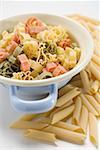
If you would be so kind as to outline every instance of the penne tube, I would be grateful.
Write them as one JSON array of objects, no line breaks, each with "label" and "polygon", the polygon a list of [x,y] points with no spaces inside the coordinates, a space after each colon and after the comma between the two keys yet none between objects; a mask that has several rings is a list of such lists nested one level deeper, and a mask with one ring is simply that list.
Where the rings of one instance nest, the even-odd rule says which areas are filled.
[{"label": "penne tube", "polygon": [[56,106],[56,107],[60,107],[72,99],[80,94],[80,90],[77,88],[75,88],[71,90],[67,93],[59,98],[58,99]]},{"label": "penne tube", "polygon": [[58,138],[62,140],[63,140],[73,143],[80,144],[84,144],[85,136],[84,134],[75,132],[68,130],[57,127],[51,126],[49,126],[45,128],[44,127],[43,131],[54,133],[56,136]]},{"label": "penne tube", "polygon": [[66,104],[65,104],[60,107],[56,108],[59,110],[64,109],[62,108],[68,107],[73,104],[73,100],[68,101]]},{"label": "penne tube", "polygon": [[89,113],[89,136],[92,143],[97,146],[97,124],[96,117],[91,113]]},{"label": "penne tube", "polygon": [[88,74],[88,78],[91,79],[92,77],[92,75],[88,64],[85,69],[86,73]]},{"label": "penne tube", "polygon": [[97,80],[96,80],[91,84],[90,89],[91,93],[94,94],[98,91],[100,84],[100,82]]},{"label": "penne tube", "polygon": [[100,65],[100,57],[94,54],[92,57],[92,60],[98,65]]},{"label": "penne tube", "polygon": [[80,126],[77,126],[70,123],[66,123],[62,121],[60,121],[55,124],[54,125],[54,126],[65,129],[77,132],[82,132],[82,130]]},{"label": "penne tube", "polygon": [[80,94],[81,99],[83,104],[86,106],[89,111],[90,112],[94,114],[95,116],[99,116],[99,114],[96,110],[88,100],[85,96],[84,94]]},{"label": "penne tube", "polygon": [[96,67],[98,66],[96,65],[92,62],[90,62],[89,66],[92,73],[95,77],[96,79],[100,81],[100,68]]},{"label": "penne tube", "polygon": [[80,78],[80,74],[78,74],[74,76],[71,80],[71,82],[82,79]]},{"label": "penne tube", "polygon": [[43,128],[48,126],[48,124],[44,123],[40,123],[31,121],[27,121],[19,120],[15,122],[10,126],[10,128],[21,129],[41,129],[39,130],[43,129]]},{"label": "penne tube", "polygon": [[100,39],[100,31],[97,27],[94,32],[92,32],[93,39],[98,41],[99,43]]},{"label": "penne tube", "polygon": [[86,96],[88,100],[93,106],[97,111],[99,114],[100,116],[100,104],[97,102],[93,96],[86,94]]},{"label": "penne tube", "polygon": [[61,121],[66,122],[67,122],[70,123],[68,122],[72,123],[72,114],[70,114],[70,115],[61,120]]},{"label": "penne tube", "polygon": [[88,110],[83,104],[82,109],[82,111],[80,117],[79,124],[83,131],[83,133],[87,134],[85,133],[87,132],[88,118]]},{"label": "penne tube", "polygon": [[100,94],[97,92],[94,96],[98,103],[100,104]]},{"label": "penne tube", "polygon": [[91,61],[94,66],[100,71],[100,65],[96,64],[95,62]]},{"label": "penne tube", "polygon": [[73,14],[71,15],[67,15],[67,17],[69,17],[75,20],[78,20],[79,18],[79,17]]},{"label": "penne tube", "polygon": [[71,14],[73,15],[69,15],[69,17],[73,17],[71,18],[76,17],[79,19],[80,18],[87,22],[91,22],[90,23],[98,26],[99,24],[100,26],[100,21],[96,20],[96,19],[85,16],[78,14]]},{"label": "penne tube", "polygon": [[[80,126],[69,123],[66,122],[66,123],[62,121],[60,121],[56,123],[52,126],[54,126],[59,127],[65,129],[77,132],[82,132],[82,130]],[[51,124],[51,122],[50,118],[44,118],[39,121],[40,122],[48,124]]]},{"label": "penne tube", "polygon": [[90,33],[91,31],[87,24],[84,20],[80,18],[78,21],[81,25],[83,25]]},{"label": "penne tube", "polygon": [[72,122],[73,123],[77,125],[79,125],[79,121],[81,112],[82,104],[81,98],[78,96],[76,99],[75,104],[75,108],[73,113]]},{"label": "penne tube", "polygon": [[55,134],[47,132],[36,130],[32,129],[28,129],[24,134],[25,137],[37,140],[46,142],[55,143],[57,139],[56,140]]},{"label": "penne tube", "polygon": [[23,116],[19,119],[25,121],[30,121],[36,117],[38,115],[36,114],[27,114]]},{"label": "penne tube", "polygon": [[84,89],[86,92],[89,92],[90,86],[90,84],[87,72],[84,70],[83,69],[80,73],[81,78]]},{"label": "penne tube", "polygon": [[47,124],[51,124],[51,119],[46,117],[43,118],[41,118],[41,119],[37,121],[40,122]]},{"label": "penne tube", "polygon": [[74,80],[76,81],[71,81],[71,83],[72,85],[77,87],[82,88],[83,84],[82,86],[82,81],[80,80]]},{"label": "penne tube", "polygon": [[89,22],[87,24],[91,32],[94,32],[96,30],[96,26]]},{"label": "penne tube", "polygon": [[[95,54],[100,57],[100,49],[99,51],[100,47],[100,42],[98,40],[94,39],[94,54]],[[100,36],[99,37],[100,39]]]},{"label": "penne tube", "polygon": [[48,112],[44,113],[38,114],[29,114],[23,115],[20,119],[20,120],[25,121],[30,121],[37,118],[41,117],[45,117],[50,113]]},{"label": "penne tube", "polygon": [[69,106],[73,104],[73,100],[68,101],[67,103],[60,107],[55,108],[51,113],[50,116],[51,119],[52,117],[55,113],[56,113]]},{"label": "penne tube", "polygon": [[59,96],[60,97],[67,93],[68,92],[73,89],[73,86],[70,84],[68,84],[66,85],[60,89],[58,94]]},{"label": "penne tube", "polygon": [[51,124],[54,124],[60,121],[61,120],[62,120],[71,114],[74,110],[75,106],[73,105],[71,106],[70,106],[66,108],[65,108],[62,110],[58,112],[54,113],[54,114],[51,119],[51,121],[52,119]]}]

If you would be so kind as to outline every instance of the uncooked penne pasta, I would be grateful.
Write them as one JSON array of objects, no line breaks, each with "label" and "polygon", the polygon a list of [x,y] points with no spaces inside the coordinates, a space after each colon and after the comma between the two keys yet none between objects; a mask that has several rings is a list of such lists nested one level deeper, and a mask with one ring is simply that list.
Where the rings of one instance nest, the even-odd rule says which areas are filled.
[{"label": "uncooked penne pasta", "polygon": [[89,111],[90,112],[94,114],[95,116],[99,116],[99,114],[96,110],[88,100],[85,96],[84,94],[80,94],[81,99],[83,104],[86,106]]},{"label": "uncooked penne pasta", "polygon": [[69,130],[77,132],[82,132],[82,131],[81,127],[70,123],[66,123],[62,121],[60,121],[55,124],[53,125],[57,127],[58,127]]},{"label": "uncooked penne pasta", "polygon": [[71,83],[72,85],[77,87],[82,88],[82,81],[80,80],[74,80],[76,81],[71,81]]},{"label": "uncooked penne pasta", "polygon": [[77,15],[71,14],[73,15],[67,15],[67,17],[69,17],[77,21],[79,18]]},{"label": "uncooked penne pasta", "polygon": [[100,116],[100,105],[95,99],[93,96],[86,94],[85,94],[88,100],[93,106],[95,108],[99,114]]},{"label": "uncooked penne pasta", "polygon": [[56,107],[60,107],[75,97],[80,94],[80,90],[77,88],[75,88],[71,90],[67,93],[59,98],[58,99],[56,106]]},{"label": "uncooked penne pasta", "polygon": [[36,130],[32,129],[28,129],[24,134],[25,137],[37,140],[46,142],[55,143],[57,139],[56,140],[55,134],[47,132]]},{"label": "uncooked penne pasta", "polygon": [[81,98],[78,96],[75,101],[75,108],[73,113],[72,122],[77,125],[79,125],[79,121],[81,112],[82,104]]},{"label": "uncooked penne pasta", "polygon": [[82,79],[80,78],[80,74],[78,74],[74,76],[71,80],[71,82]]},{"label": "uncooked penne pasta", "polygon": [[62,87],[59,91],[58,96],[59,94],[59,97],[63,96],[63,95],[73,89],[73,86],[70,84],[65,85],[67,86]]},{"label": "uncooked penne pasta", "polygon": [[50,114],[50,117],[51,119],[54,114],[55,113],[56,113],[65,108],[71,105],[72,103],[73,105],[73,100],[68,101],[67,103],[60,107],[55,108]]},{"label": "uncooked penne pasta", "polygon": [[100,94],[97,92],[94,96],[98,103],[100,104]]},{"label": "uncooked penne pasta", "polygon": [[100,85],[100,81],[96,80],[91,84],[90,89],[91,93],[94,94],[98,91]]},{"label": "uncooked penne pasta", "polygon": [[72,123],[72,114],[70,114],[70,115],[61,120],[61,121],[65,122]]},{"label": "uncooked penne pasta", "polygon": [[100,71],[100,65],[97,64],[91,60],[91,61],[96,68]]},{"label": "uncooked penne pasta", "polygon": [[90,84],[87,72],[84,70],[83,69],[80,73],[81,78],[84,89],[86,92],[89,92],[90,86]]},{"label": "uncooked penne pasta", "polygon": [[49,115],[50,111],[47,111],[49,112],[38,114],[28,114],[24,115],[19,119],[25,121],[30,121],[37,118],[41,117],[45,117]]},{"label": "uncooked penne pasta", "polygon": [[36,114],[27,114],[23,116],[19,119],[25,121],[30,121],[38,115]]},{"label": "uncooked penne pasta", "polygon": [[72,78],[70,82],[59,90],[58,96],[58,100],[56,106],[51,110],[45,113],[37,114],[27,114],[23,116],[17,121],[10,126],[11,128],[20,129],[26,129],[25,134],[24,132],[25,137],[35,140],[37,140],[51,143],[55,144],[55,143],[57,139],[56,138],[70,142],[78,144],[84,144],[85,139],[87,130],[87,126],[89,122],[89,133],[90,139],[93,144],[97,146],[98,142],[97,137],[97,122],[96,117],[100,116],[100,31],[98,26],[100,25],[100,21],[77,14],[73,14],[75,15],[70,15],[68,16],[83,25],[90,33],[93,39],[94,45],[94,49],[93,53],[94,53],[90,62],[85,68],[85,69]]},{"label": "uncooked penne pasta", "polygon": [[92,32],[93,40],[95,40],[99,42],[100,40],[100,29],[96,28],[94,32]]},{"label": "uncooked penne pasta", "polygon": [[[54,126],[59,127],[65,129],[77,132],[82,132],[82,130],[80,126],[69,123],[61,121],[58,122],[53,125]],[[50,118],[44,118],[39,121],[39,122],[48,123],[46,124],[51,124],[51,122]]]},{"label": "uncooked penne pasta", "polygon": [[[100,57],[100,42],[98,40],[94,39],[94,54],[95,54]],[[100,34],[99,32],[98,34]],[[100,39],[100,36],[99,37]]]},{"label": "uncooked penne pasta", "polygon": [[83,25],[90,33],[91,31],[86,22],[80,18],[78,21],[81,25]]},{"label": "uncooked penne pasta", "polygon": [[43,131],[54,133],[56,136],[58,138],[62,140],[63,140],[74,143],[80,144],[84,144],[85,136],[84,134],[75,132],[73,131],[68,130],[53,126],[49,126],[45,128],[44,127]]},{"label": "uncooked penne pasta", "polygon": [[65,104],[60,107],[57,107],[58,110],[60,110],[73,104],[73,100],[68,101],[66,104]]},{"label": "uncooked penne pasta", "polygon": [[82,111],[81,112],[79,124],[85,134],[87,130],[88,120],[88,110],[83,104],[82,109]]},{"label": "uncooked penne pasta", "polygon": [[74,15],[69,15],[69,17],[75,17],[80,18],[87,22],[91,22],[89,23],[96,25],[100,25],[100,21],[97,20],[89,17],[78,14],[72,14]]},{"label": "uncooked penne pasta", "polygon": [[88,74],[88,78],[91,79],[92,78],[92,74],[90,70],[89,65],[87,65],[85,69],[86,73]]},{"label": "uncooked penne pasta", "polygon": [[92,59],[96,64],[100,65],[100,57],[94,54],[92,57]]},{"label": "uncooked penne pasta", "polygon": [[97,139],[97,124],[96,117],[91,113],[89,113],[89,136],[92,143],[97,146],[97,142],[98,144]]},{"label": "uncooked penne pasta", "polygon": [[91,32],[94,32],[96,28],[96,26],[89,22],[87,24]]},{"label": "uncooked penne pasta", "polygon": [[45,117],[43,118],[39,118],[41,119],[36,122],[41,122],[47,124],[51,124],[51,119],[49,117]]},{"label": "uncooked penne pasta", "polygon": [[10,126],[10,128],[21,129],[43,129],[43,128],[48,126],[48,124],[44,123],[40,123],[31,121],[27,121],[19,120],[15,122]]},{"label": "uncooked penne pasta", "polygon": [[62,110],[58,112],[54,113],[54,116],[53,114],[52,118],[51,124],[54,124],[65,118],[71,114],[74,110],[75,106],[73,105],[71,106],[70,106],[66,108],[65,108]]},{"label": "uncooked penne pasta", "polygon": [[92,73],[95,77],[96,79],[100,81],[100,69],[96,67],[98,66],[94,65],[94,63],[92,62],[90,62],[89,66]]}]

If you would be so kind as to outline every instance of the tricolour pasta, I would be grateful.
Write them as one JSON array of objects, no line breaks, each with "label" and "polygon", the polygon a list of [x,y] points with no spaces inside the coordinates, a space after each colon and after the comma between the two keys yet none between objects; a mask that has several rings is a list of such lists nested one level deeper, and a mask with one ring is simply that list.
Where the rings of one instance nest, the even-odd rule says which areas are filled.
[{"label": "tricolour pasta", "polygon": [[14,51],[13,54],[14,57],[16,57],[20,54],[21,54],[23,50],[24,49],[19,46],[17,46]]}]

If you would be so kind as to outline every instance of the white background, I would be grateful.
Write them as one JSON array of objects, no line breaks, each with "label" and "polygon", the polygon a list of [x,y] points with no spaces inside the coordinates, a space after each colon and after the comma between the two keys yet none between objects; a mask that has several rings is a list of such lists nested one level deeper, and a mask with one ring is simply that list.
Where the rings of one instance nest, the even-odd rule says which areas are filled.
[{"label": "white background", "polygon": [[[36,142],[30,141],[24,138],[23,137],[21,133],[21,132],[12,131],[9,127],[10,123],[15,120],[20,114],[15,112],[11,107],[8,92],[8,90],[1,85],[0,86],[0,149],[3,150],[49,150],[95,150],[96,148],[90,143],[88,139],[86,141],[84,146],[76,145],[61,141],[57,142],[58,146],[54,146]],[[87,15],[94,18],[99,18],[99,5],[98,1],[80,1],[80,2],[75,0],[71,1],[72,0],[63,2],[59,1],[44,1],[34,1],[36,2],[28,1],[22,1],[18,2],[12,1],[1,1],[0,4],[0,19],[10,16],[23,13],[36,12],[41,12],[58,14],[62,15],[65,14],[76,13],[80,13],[84,15]],[[100,124],[99,122],[98,128],[99,134],[98,132],[99,138],[99,142],[100,140]]]},{"label": "white background", "polygon": [[0,12],[0,16],[1,18],[10,16],[23,13],[36,12],[42,12],[58,14],[65,14],[76,13],[80,13],[84,15],[87,15],[96,18],[100,17],[99,16],[99,0],[93,0],[95,1],[90,0],[88,1],[82,0],[84,1],[78,0],[72,0],[66,1],[68,0],[62,1],[64,0],[58,1],[47,1],[49,0],[44,1],[40,0],[41,1],[33,1],[35,2],[30,1],[26,2],[28,1],[21,0],[20,2],[11,1],[9,0],[7,1],[2,1],[0,7],[1,5]]}]

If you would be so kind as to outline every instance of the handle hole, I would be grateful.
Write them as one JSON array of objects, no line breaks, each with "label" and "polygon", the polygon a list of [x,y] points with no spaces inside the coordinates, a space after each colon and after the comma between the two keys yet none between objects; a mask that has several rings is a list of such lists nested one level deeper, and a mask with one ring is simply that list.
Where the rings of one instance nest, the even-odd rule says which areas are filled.
[{"label": "handle hole", "polygon": [[45,98],[49,95],[49,93],[47,94],[39,94],[41,95],[37,94],[39,95],[30,94],[26,93],[28,94],[23,94],[19,93],[21,94],[16,94],[16,95],[18,98],[23,100],[24,99],[26,101],[34,101],[41,100]]}]

